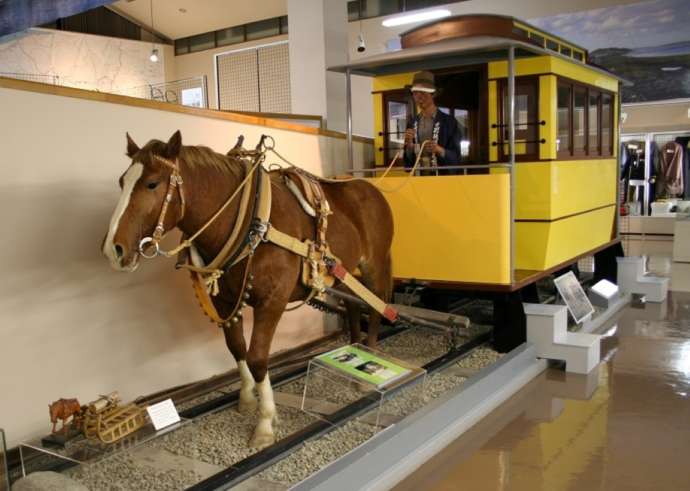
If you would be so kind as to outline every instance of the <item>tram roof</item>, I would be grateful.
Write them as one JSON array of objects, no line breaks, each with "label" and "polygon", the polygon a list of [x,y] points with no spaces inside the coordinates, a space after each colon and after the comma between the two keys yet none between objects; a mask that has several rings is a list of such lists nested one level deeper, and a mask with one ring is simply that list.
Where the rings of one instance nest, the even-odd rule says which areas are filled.
[{"label": "tram roof", "polygon": [[572,63],[579,64],[591,70],[599,72],[625,83],[624,79],[608,71],[590,64],[580,63],[568,57],[523,41],[508,39],[504,37],[477,36],[475,37],[449,39],[430,44],[388,52],[355,60],[348,64],[329,67],[329,71],[345,73],[349,68],[352,74],[370,77],[403,73],[421,70],[429,70],[481,64],[493,61],[499,61],[508,59],[508,51],[511,46],[515,48],[515,58],[520,58],[545,55],[559,57]]}]

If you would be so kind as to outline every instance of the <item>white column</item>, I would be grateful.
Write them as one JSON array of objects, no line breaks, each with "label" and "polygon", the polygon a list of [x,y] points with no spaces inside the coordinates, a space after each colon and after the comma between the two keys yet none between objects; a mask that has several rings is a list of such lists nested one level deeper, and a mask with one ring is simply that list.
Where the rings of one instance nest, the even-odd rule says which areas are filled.
[{"label": "white column", "polygon": [[347,2],[343,0],[288,0],[290,70],[291,104],[293,113],[319,115],[325,119],[327,128],[344,132],[346,119],[345,108],[345,76],[325,71],[328,66],[345,64],[348,58],[347,53]]}]

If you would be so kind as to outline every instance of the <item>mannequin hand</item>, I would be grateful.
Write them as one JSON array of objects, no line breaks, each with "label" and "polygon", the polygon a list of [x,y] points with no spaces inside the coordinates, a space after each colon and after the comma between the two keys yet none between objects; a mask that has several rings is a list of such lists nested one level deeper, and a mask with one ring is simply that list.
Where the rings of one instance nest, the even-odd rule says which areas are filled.
[{"label": "mannequin hand", "polygon": [[409,128],[405,130],[404,144],[407,148],[413,146],[413,142],[415,137],[415,132],[413,128]]}]

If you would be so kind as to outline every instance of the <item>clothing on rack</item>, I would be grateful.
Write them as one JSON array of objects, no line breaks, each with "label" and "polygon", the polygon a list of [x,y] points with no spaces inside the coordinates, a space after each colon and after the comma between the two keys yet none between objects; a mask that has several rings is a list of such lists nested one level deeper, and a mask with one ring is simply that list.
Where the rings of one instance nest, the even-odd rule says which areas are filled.
[{"label": "clothing on rack", "polygon": [[681,137],[676,137],[675,142],[681,146],[683,150],[683,171],[684,183],[683,196],[685,200],[690,200],[690,136],[679,136]]},{"label": "clothing on rack", "polygon": [[684,178],[683,174],[684,160],[684,149],[680,144],[673,141],[669,141],[661,148],[659,162],[657,186],[657,197],[674,198],[682,196],[684,192]]}]

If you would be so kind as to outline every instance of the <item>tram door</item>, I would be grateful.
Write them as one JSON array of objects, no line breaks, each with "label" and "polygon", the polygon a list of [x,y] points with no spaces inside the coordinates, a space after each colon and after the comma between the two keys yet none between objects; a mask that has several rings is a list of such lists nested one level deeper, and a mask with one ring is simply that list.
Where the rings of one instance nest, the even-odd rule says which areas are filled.
[{"label": "tram door", "polygon": [[483,135],[485,132],[480,131],[486,117],[486,110],[482,109],[482,105],[487,103],[481,97],[480,85],[485,76],[484,71],[473,68],[459,71],[439,71],[435,73],[436,84],[438,89],[438,94],[435,99],[437,105],[440,111],[452,116],[456,119],[460,133],[460,164],[475,164],[486,163],[488,149],[485,144]]},{"label": "tram door", "polygon": [[[403,149],[405,132],[409,120],[411,120],[414,113],[414,102],[408,89],[400,89],[385,92],[383,96],[384,111],[383,144],[384,165],[388,165],[395,156],[396,152]],[[396,166],[402,166],[403,162],[397,162]]]}]

